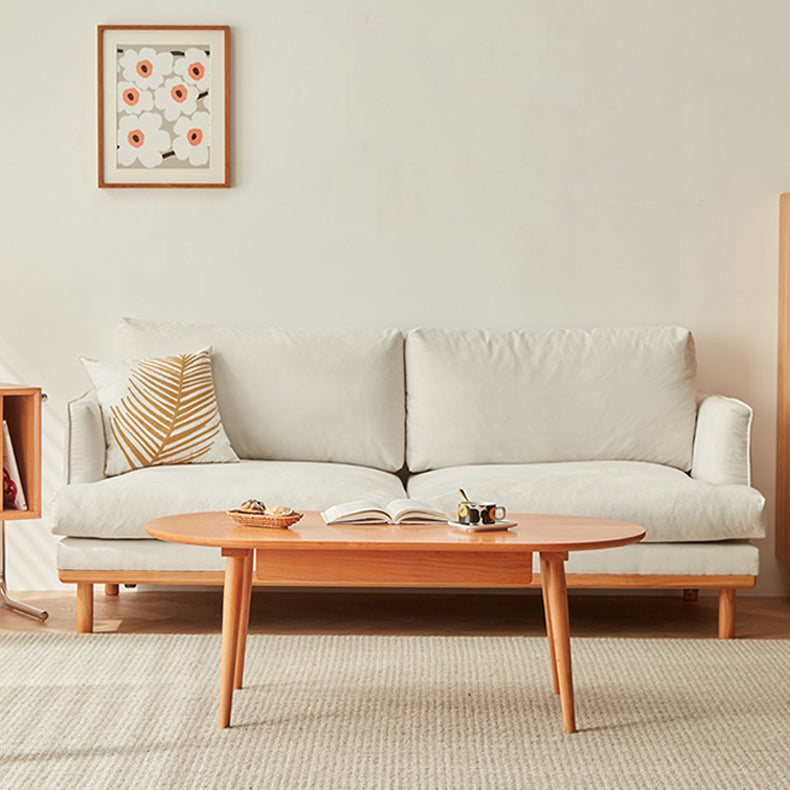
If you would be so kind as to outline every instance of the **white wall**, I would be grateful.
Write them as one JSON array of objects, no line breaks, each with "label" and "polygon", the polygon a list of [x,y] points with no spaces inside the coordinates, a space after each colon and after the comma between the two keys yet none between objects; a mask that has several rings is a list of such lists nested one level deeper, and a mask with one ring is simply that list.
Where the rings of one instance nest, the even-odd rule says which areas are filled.
[{"label": "white wall", "polygon": [[[88,387],[77,356],[106,356],[118,316],[315,325],[477,325],[526,327],[671,324],[690,326],[697,338],[700,388],[737,396],[754,405],[754,480],[767,497],[773,521],[778,195],[790,188],[790,6],[783,0],[640,0],[485,0],[227,0],[220,6],[206,0],[139,0],[132,15],[120,1],[22,3],[0,0],[3,20],[0,227],[0,379],[40,384],[51,397],[45,408],[45,496],[61,477],[65,403]],[[227,190],[97,190],[95,26],[101,23],[231,24],[233,189]],[[57,586],[52,543],[43,521],[8,523],[11,589],[43,589]],[[790,591],[790,574],[773,560],[773,534],[762,544],[761,594]]]}]

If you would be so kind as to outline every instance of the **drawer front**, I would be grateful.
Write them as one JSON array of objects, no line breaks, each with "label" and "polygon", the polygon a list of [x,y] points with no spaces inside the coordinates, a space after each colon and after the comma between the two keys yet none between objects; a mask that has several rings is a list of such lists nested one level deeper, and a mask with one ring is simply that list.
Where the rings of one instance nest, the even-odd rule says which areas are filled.
[{"label": "drawer front", "polygon": [[256,551],[255,583],[263,585],[409,587],[527,587],[532,579],[532,552],[381,550],[355,549],[279,549]]}]

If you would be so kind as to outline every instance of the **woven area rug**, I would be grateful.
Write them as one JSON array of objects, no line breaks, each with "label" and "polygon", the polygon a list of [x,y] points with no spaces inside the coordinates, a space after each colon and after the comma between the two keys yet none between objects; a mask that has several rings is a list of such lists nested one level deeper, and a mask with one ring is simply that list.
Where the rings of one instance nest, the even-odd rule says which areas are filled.
[{"label": "woven area rug", "polygon": [[552,694],[546,640],[510,637],[249,636],[244,689],[235,693],[231,729],[217,729],[220,640],[218,635],[0,634],[0,788],[54,789],[209,788],[412,790],[512,788],[739,788],[784,788],[790,786],[790,641],[578,639],[572,641],[578,734],[563,735],[559,699]]}]

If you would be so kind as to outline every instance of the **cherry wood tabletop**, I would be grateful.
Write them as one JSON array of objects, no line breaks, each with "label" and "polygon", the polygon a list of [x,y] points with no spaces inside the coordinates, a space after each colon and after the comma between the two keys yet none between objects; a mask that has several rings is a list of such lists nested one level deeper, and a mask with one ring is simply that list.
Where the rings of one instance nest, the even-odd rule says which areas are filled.
[{"label": "cherry wood tabletop", "polygon": [[211,512],[183,514],[159,518],[148,522],[146,529],[152,536],[166,541],[223,548],[256,549],[294,548],[299,545],[315,549],[336,550],[346,548],[424,550],[434,547],[443,551],[463,550],[530,551],[542,552],[573,551],[617,547],[640,541],[646,533],[643,527],[620,521],[588,517],[541,514],[508,514],[508,519],[518,523],[510,530],[470,533],[440,522],[402,525],[362,524],[327,525],[318,511],[307,511],[301,520],[288,529],[277,529],[237,525],[225,512]]}]

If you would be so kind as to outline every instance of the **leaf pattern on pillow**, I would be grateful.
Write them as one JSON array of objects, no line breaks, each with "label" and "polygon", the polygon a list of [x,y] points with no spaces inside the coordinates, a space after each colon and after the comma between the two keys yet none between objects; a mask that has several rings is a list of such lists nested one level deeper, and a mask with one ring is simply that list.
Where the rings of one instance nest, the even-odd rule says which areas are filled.
[{"label": "leaf pattern on pillow", "polygon": [[120,449],[132,469],[155,465],[186,463],[197,460],[209,451],[220,429],[220,417],[215,396],[209,356],[203,352],[194,354],[183,354],[144,360],[130,372],[127,394],[111,409],[111,428]]}]

